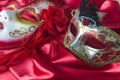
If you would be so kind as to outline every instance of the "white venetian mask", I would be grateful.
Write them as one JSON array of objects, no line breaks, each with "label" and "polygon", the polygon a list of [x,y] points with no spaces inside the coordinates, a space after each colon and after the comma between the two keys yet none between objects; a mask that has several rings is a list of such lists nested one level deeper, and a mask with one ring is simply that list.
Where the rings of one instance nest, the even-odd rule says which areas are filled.
[{"label": "white venetian mask", "polygon": [[[27,20],[24,19],[19,17],[19,15],[24,9],[23,7],[22,9],[18,9],[10,10],[9,9],[3,10],[0,12],[0,48],[4,48],[4,47],[8,48],[9,47],[9,43],[20,42],[18,41],[22,39],[26,36],[28,36],[36,30],[37,26],[41,24],[40,21],[42,22],[42,20],[41,20],[37,23],[38,22],[34,22]],[[41,13],[39,12],[43,9],[47,9],[50,4],[51,6],[50,2],[48,5],[48,2],[44,1],[41,1],[39,4],[31,6],[28,6],[29,9],[29,7],[33,9],[34,9],[35,14]]]}]

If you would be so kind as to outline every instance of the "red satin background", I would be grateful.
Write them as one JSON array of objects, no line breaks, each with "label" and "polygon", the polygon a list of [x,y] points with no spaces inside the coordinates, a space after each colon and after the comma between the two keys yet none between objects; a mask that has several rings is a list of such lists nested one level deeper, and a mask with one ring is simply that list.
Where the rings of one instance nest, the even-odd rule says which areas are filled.
[{"label": "red satin background", "polygon": [[[38,46],[34,48],[34,50],[29,53],[31,54],[26,57],[21,59],[20,59],[16,65],[9,67],[9,69],[0,73],[0,80],[68,80],[66,79],[73,80],[120,80],[120,62],[103,66],[104,67],[94,67],[87,64],[81,61],[74,56],[62,45],[65,33],[61,33],[50,37],[48,41],[41,46],[38,45]],[[107,27],[111,28],[120,34],[120,25],[119,21],[120,15],[120,7],[118,3],[113,0],[92,0],[91,4],[92,3],[98,4],[97,7],[101,12],[105,12],[106,14],[101,23]],[[9,4],[10,3],[16,3],[20,5],[24,5],[24,4],[29,2],[31,0],[21,0],[22,1],[20,2],[16,2],[20,0],[13,1],[9,0],[0,0],[1,9],[5,7],[5,5]],[[67,3],[63,4],[66,5],[70,7],[71,8],[77,8],[79,5],[79,1],[81,0],[65,0],[63,1]],[[61,3],[59,2],[64,0],[53,0],[56,4]],[[1,3],[5,2],[2,5]],[[8,3],[6,2],[8,1]],[[42,43],[41,41],[40,43]],[[1,50],[0,52],[2,52]],[[7,50],[6,52],[8,52]]]}]

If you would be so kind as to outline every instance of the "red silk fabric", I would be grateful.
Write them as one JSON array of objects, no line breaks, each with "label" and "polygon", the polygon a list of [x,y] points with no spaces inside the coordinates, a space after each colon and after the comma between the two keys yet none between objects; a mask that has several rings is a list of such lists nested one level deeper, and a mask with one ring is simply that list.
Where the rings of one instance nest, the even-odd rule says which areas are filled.
[{"label": "red silk fabric", "polygon": [[[70,52],[62,45],[64,36],[65,34],[65,30],[64,32],[62,27],[62,33],[60,28],[51,29],[49,32],[46,27],[48,24],[43,25],[43,27],[45,27],[38,30],[39,31],[36,36],[32,37],[29,38],[34,39],[35,39],[35,43],[31,44],[30,43],[29,41],[24,44],[27,47],[29,46],[31,48],[24,48],[23,47],[17,51],[18,55],[21,57],[22,56],[22,58],[19,58],[19,61],[18,59],[15,65],[13,65],[11,64],[7,66],[8,69],[5,69],[6,67],[0,67],[0,68],[5,71],[0,72],[0,80],[67,80],[65,79],[74,80],[120,80],[120,62],[103,66],[104,67],[94,67],[87,64],[81,61],[74,56],[73,56],[71,52]],[[109,28],[113,29],[115,31],[119,34],[120,34],[120,25],[119,21],[120,15],[120,5],[114,0],[93,0],[88,4],[93,4],[93,3],[97,4],[97,6],[98,10],[104,13],[105,13],[105,15],[102,20],[102,24]],[[61,4],[58,7],[64,6],[66,14],[70,14],[69,11],[70,10],[74,8],[78,8],[80,0],[50,0],[52,1],[56,4]],[[0,3],[0,10],[4,9],[7,5],[14,3],[17,4],[17,7],[25,5],[31,1],[33,0],[1,0]],[[6,53],[6,54],[12,51],[14,51],[14,49],[10,49],[12,50],[0,50],[0,53]],[[26,56],[25,57],[18,54],[21,53],[21,51],[29,51],[24,53],[26,53],[27,54],[22,53]],[[56,29],[57,29],[61,31],[59,32],[53,31]],[[43,28],[44,32],[43,34],[39,33],[42,31]],[[10,58],[12,57],[8,55],[8,58],[6,58],[6,60]],[[32,49],[32,50],[29,49],[33,48]],[[2,57],[1,55],[0,58]],[[37,43],[37,47],[36,45]],[[29,56],[28,54],[29,52]]]}]

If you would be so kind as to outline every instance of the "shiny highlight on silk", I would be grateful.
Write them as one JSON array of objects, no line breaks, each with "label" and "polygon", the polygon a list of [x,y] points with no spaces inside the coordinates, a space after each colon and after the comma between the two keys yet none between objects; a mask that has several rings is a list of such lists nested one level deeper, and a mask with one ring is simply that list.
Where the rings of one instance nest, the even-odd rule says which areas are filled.
[{"label": "shiny highlight on silk", "polygon": [[[120,80],[120,62],[115,63],[102,66],[103,67],[97,67],[91,66],[83,62],[74,56],[73,57],[72,53],[65,48],[62,43],[65,35],[66,29],[64,32],[63,27],[56,32],[55,33],[53,29],[58,29],[54,27],[55,28],[49,27],[51,28],[48,34],[48,30],[49,30],[47,26],[49,24],[43,24],[44,27],[38,27],[38,29],[33,36],[28,39],[26,39],[24,43],[27,47],[25,47],[21,46],[21,49],[1,50],[0,51],[1,55],[3,52],[7,54],[7,56],[1,56],[0,63],[4,65],[1,65],[1,67],[0,80],[69,80],[116,80]],[[102,24],[108,28],[111,28],[119,34],[120,34],[119,11],[120,13],[119,6],[117,0],[91,0],[89,4],[96,4],[97,6],[98,11],[102,12],[102,14],[105,14],[101,20]],[[66,15],[69,22],[71,16],[68,17],[68,15],[71,15],[71,10],[78,8],[81,0],[49,0],[52,1],[56,6],[61,7],[65,10],[65,14],[63,15]],[[7,7],[9,4],[13,4],[13,3],[18,7],[25,5],[26,5],[33,0],[1,0],[0,3],[0,11]],[[8,54],[6,53],[11,53],[12,51],[12,55]],[[58,31],[61,31],[62,29],[63,31],[59,33]],[[68,26],[68,23],[66,23],[66,26]],[[4,64],[3,61],[7,61]],[[117,13],[117,17],[115,16]],[[7,65],[7,69],[6,71],[6,67]],[[110,3],[109,4],[109,5],[106,4]],[[67,28],[68,27],[64,28],[67,29]],[[59,4],[60,6],[57,5]],[[53,21],[48,21],[51,22]],[[10,59],[13,58],[12,60]],[[10,65],[7,64],[9,63]]]}]

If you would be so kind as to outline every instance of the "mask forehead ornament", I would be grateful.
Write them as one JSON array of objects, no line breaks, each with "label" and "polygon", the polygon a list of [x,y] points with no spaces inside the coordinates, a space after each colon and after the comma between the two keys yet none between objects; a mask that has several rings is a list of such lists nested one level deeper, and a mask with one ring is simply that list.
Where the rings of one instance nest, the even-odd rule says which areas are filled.
[{"label": "mask forehead ornament", "polygon": [[[89,0],[83,0],[82,4],[79,10],[73,10],[72,13],[73,18],[72,19],[69,26],[68,30],[64,39],[64,46],[68,49],[77,57],[87,63],[96,66],[101,66],[106,64],[110,64],[111,63],[120,61],[120,37],[117,33],[110,29],[100,25],[99,21],[97,19],[96,21],[97,17],[95,14],[91,16],[91,15],[88,15],[83,12],[83,7],[85,7],[85,6],[88,1]],[[89,14],[89,11],[85,11],[88,13]],[[88,10],[90,10],[89,8]]]}]

